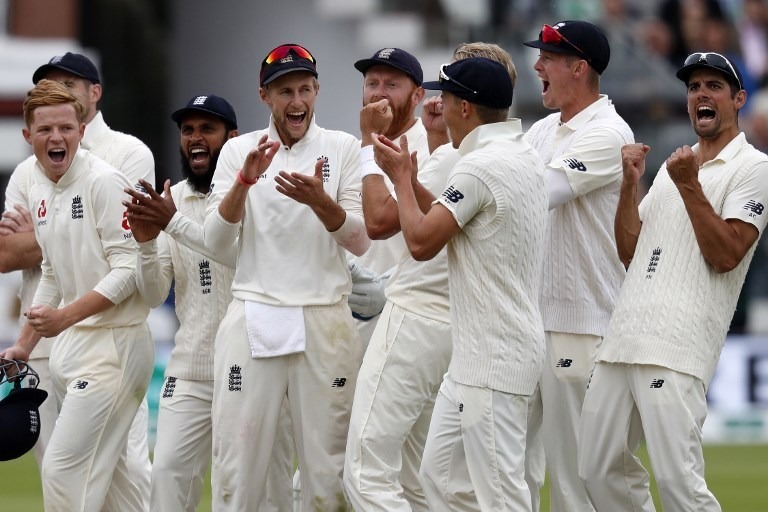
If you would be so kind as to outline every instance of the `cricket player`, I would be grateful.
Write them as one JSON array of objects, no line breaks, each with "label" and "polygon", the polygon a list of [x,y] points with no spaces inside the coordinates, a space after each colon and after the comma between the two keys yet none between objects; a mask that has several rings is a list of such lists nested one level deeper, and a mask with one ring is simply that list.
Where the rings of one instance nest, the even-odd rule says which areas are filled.
[{"label": "cricket player", "polygon": [[[344,477],[347,496],[357,511],[428,511],[428,506],[418,475],[436,396],[450,360],[451,346],[447,257],[445,247],[430,261],[416,261],[406,249],[386,289],[387,304],[364,357],[357,382],[348,438]],[[437,147],[424,164],[418,163],[418,180],[413,182],[415,194],[424,196],[426,203],[444,190],[449,175],[460,154],[450,143]],[[459,46],[454,53],[454,60],[475,56],[485,56],[501,62],[508,70],[512,81],[516,78],[514,65],[508,54],[496,45],[484,43],[467,43]],[[378,203],[373,213],[384,221],[379,228],[382,235],[401,230],[396,199],[391,192],[388,200]],[[436,106],[431,110],[423,109],[422,117],[428,117],[431,129],[445,129],[440,107]],[[369,215],[364,192],[363,201],[367,223]],[[429,152],[422,148],[417,150],[417,163],[422,152]],[[365,191],[369,178],[363,178],[363,187]]]},{"label": "cricket player", "polygon": [[610,99],[600,92],[600,76],[610,61],[610,48],[607,38],[597,26],[583,21],[567,21],[543,26],[538,39],[523,44],[540,50],[534,68],[543,85],[542,100],[544,107],[558,111],[533,124],[524,137],[538,152],[546,166],[550,209],[542,277],[541,311],[546,333],[546,356],[535,404],[529,426],[529,440],[539,434],[537,425],[541,425],[541,443],[534,441],[527,446],[527,463],[534,510],[539,510],[539,488],[544,482],[543,468],[531,471],[535,448],[543,445],[550,482],[550,507],[553,512],[590,511],[592,507],[577,467],[578,426],[584,397],[597,350],[605,333],[626,270],[618,257],[612,228],[622,175],[621,146],[635,142],[632,130],[617,113]]},{"label": "cricket player", "polygon": [[750,146],[738,126],[738,113],[747,100],[740,71],[729,59],[717,53],[699,52],[690,55],[675,75],[686,85],[688,114],[697,137],[697,145],[678,148],[661,167],[647,195],[638,206],[638,186],[645,169],[645,157],[650,148],[642,144],[626,145],[622,150],[623,176],[615,224],[618,253],[628,270],[585,397],[580,426],[579,470],[596,510],[654,510],[647,484],[644,490],[646,499],[638,503],[627,485],[647,473],[633,453],[644,436],[664,510],[687,511],[721,511],[721,507],[705,483],[701,431],[707,414],[706,391],[716,366],[745,276],[758,240],[766,225],[764,207],[768,202],[768,156]]},{"label": "cricket player", "polygon": [[399,146],[382,136],[374,140],[374,156],[394,184],[402,230],[411,255],[418,260],[433,259],[447,244],[453,353],[435,404],[420,473],[430,510],[531,510],[531,497],[524,478],[524,453],[528,404],[539,377],[544,355],[544,332],[538,308],[539,262],[542,255],[547,206],[547,194],[543,166],[535,151],[524,141],[520,120],[507,120],[514,86],[506,68],[496,61],[475,56],[440,67],[439,81],[423,83],[424,88],[442,90],[443,115],[453,144],[462,156],[450,174],[445,191],[431,204],[420,202],[412,186],[414,158],[403,137]]},{"label": "cricket player", "polygon": [[389,219],[397,219],[396,210],[390,218],[381,218],[387,209],[379,207],[391,199],[392,185],[381,170],[365,163],[373,161],[373,147],[371,143],[371,133],[382,133],[394,141],[404,134],[417,152],[422,167],[429,155],[426,131],[421,121],[414,113],[424,96],[422,68],[416,57],[404,50],[397,48],[383,48],[374,53],[370,58],[358,60],[354,67],[363,74],[363,108],[360,114],[361,140],[361,177],[363,185],[363,209],[368,235],[373,238],[369,250],[362,256],[351,259],[353,286],[349,301],[365,350],[368,345],[385,300],[372,300],[376,296],[382,297],[385,286],[406,246],[401,234],[389,226]]},{"label": "cricket player", "polygon": [[[64,55],[53,57],[50,62],[39,67],[33,75],[33,83],[45,78],[64,83],[86,107],[86,130],[81,143],[82,148],[103,159],[123,173],[135,188],[141,179],[154,185],[154,161],[151,151],[137,138],[111,129],[106,123],[98,106],[103,91],[99,74],[94,64],[86,56],[69,52]],[[40,278],[40,264],[42,257],[33,232],[29,231],[12,236],[4,237],[7,242],[13,240],[13,245],[7,245],[3,252],[13,254],[17,262],[4,270],[22,270],[22,284],[20,292],[21,313],[29,308]],[[149,511],[150,479],[151,469],[148,444],[148,410],[146,400],[143,400],[131,429],[126,456],[131,479],[139,488],[145,504],[144,510]],[[5,194],[5,207],[4,218],[17,216],[15,209],[27,204],[35,168],[36,158],[32,155],[17,166],[10,178]],[[41,433],[34,449],[35,457],[40,465],[58,413],[57,401],[49,398],[40,407]],[[43,338],[37,345],[31,356],[40,378],[40,389],[48,389],[51,381],[48,366],[48,360],[54,342],[54,338]],[[0,223],[17,230],[20,226],[18,221]],[[27,319],[22,317],[22,324]]]},{"label": "cricket player", "polygon": [[27,361],[40,338],[58,336],[50,356],[52,391],[61,408],[42,462],[43,494],[46,510],[87,511],[113,510],[134,511],[144,510],[143,499],[126,466],[124,456],[130,428],[148,386],[153,367],[154,348],[146,321],[148,308],[136,291],[135,267],[136,251],[121,200],[124,188],[131,185],[121,172],[78,146],[85,130],[85,105],[61,83],[43,79],[29,92],[24,103],[25,126],[23,133],[36,158],[27,207],[35,216],[35,233],[43,255],[42,276],[30,308],[25,313],[27,321],[15,345],[1,353],[0,357]]},{"label": "cricket player", "polygon": [[268,128],[231,138],[223,147],[212,183],[204,229],[206,246],[213,248],[229,246],[239,236],[237,263],[232,287],[233,299],[219,329],[215,340],[213,414],[213,497],[215,510],[255,510],[264,492],[268,464],[278,428],[280,408],[287,396],[301,476],[304,511],[344,509],[342,483],[345,443],[355,383],[362,356],[362,346],[346,299],[352,287],[345,252],[360,256],[370,245],[362,218],[359,141],[351,134],[323,129],[315,123],[314,107],[318,92],[316,59],[304,46],[286,43],[271,50],[261,64],[259,95],[272,112]]}]

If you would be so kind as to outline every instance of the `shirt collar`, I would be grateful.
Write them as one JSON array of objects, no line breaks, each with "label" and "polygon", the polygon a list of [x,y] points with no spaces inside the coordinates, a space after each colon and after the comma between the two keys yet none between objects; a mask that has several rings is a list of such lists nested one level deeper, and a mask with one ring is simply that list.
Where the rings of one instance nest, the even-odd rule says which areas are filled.
[{"label": "shirt collar", "polygon": [[[727,162],[734,158],[743,146],[747,144],[745,133],[741,132],[736,136],[718,153],[718,155],[709,162],[718,161]],[[692,148],[693,152],[698,154],[699,143],[696,143]]]},{"label": "shirt collar", "polygon": [[487,145],[498,140],[508,140],[511,138],[522,136],[522,124],[520,118],[510,118],[503,122],[484,124],[476,127],[463,139],[458,149],[460,155],[464,156],[470,152]]},{"label": "shirt collar", "polygon": [[103,118],[101,111],[98,111],[96,115],[86,126],[85,133],[81,142],[82,147],[90,150],[101,135],[109,129],[109,128]]},{"label": "shirt collar", "polygon": [[565,126],[570,130],[575,131],[580,128],[592,119],[597,112],[607,106],[612,105],[612,104],[607,95],[601,94],[598,99],[581,111],[568,121],[564,123],[560,123],[560,126]]},{"label": "shirt collar", "polygon": [[200,192],[194,189],[192,185],[186,180],[184,180],[184,185],[182,188],[181,201],[192,199],[203,199],[207,198],[208,194]]}]

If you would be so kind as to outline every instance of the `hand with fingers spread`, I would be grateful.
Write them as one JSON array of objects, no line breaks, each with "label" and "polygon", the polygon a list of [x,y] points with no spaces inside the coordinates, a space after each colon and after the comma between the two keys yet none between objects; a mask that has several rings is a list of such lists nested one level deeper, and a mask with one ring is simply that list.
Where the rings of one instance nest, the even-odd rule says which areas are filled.
[{"label": "hand with fingers spread", "polygon": [[382,99],[378,101],[369,103],[362,108],[360,114],[360,126],[362,137],[362,145],[365,146],[372,143],[370,136],[371,133],[382,134],[386,132],[390,125],[393,119],[393,111],[387,99]]},{"label": "hand with fingers spread", "polygon": [[416,152],[409,153],[408,141],[405,135],[400,137],[400,145],[399,147],[392,141],[383,135],[375,136],[373,141],[374,149],[374,158],[379,166],[396,186],[406,180],[414,184],[418,171],[418,167],[416,157]]},{"label": "hand with fingers spread", "polygon": [[34,232],[34,223],[30,213],[27,209],[20,205],[14,205],[14,210],[8,210],[2,213],[2,220],[0,220],[0,235],[4,235],[16,233],[30,232]]},{"label": "hand with fingers spread", "polygon": [[279,142],[269,140],[266,134],[261,137],[256,148],[249,152],[244,163],[242,168],[239,172],[244,180],[249,183],[255,183],[259,178],[267,169],[271,163],[273,158],[280,146]]},{"label": "hand with fingers spread", "polygon": [[325,191],[323,187],[323,167],[327,162],[327,158],[322,158],[317,160],[315,167],[315,173],[312,175],[307,175],[296,172],[290,172],[282,171],[274,178],[277,184],[276,189],[284,195],[300,203],[313,207],[319,206],[325,203],[330,199]]},{"label": "hand with fingers spread", "polygon": [[158,194],[149,183],[144,180],[140,180],[139,184],[144,188],[146,192],[142,193],[133,189],[124,189],[126,193],[132,197],[132,201],[124,201],[123,203],[129,211],[129,223],[136,219],[154,224],[163,229],[166,227],[176,213],[177,209],[170,192],[170,180],[165,180],[163,194]]}]

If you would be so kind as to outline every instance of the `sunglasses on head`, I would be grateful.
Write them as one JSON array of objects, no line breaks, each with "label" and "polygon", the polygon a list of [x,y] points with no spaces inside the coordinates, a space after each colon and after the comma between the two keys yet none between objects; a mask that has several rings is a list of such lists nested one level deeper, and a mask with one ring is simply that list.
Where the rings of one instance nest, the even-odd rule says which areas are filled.
[{"label": "sunglasses on head", "polygon": [[439,83],[447,82],[451,82],[471,93],[477,95],[477,91],[476,91],[453,78],[452,78],[446,74],[445,69],[449,64],[442,64],[440,67],[439,79]]},{"label": "sunglasses on head", "polygon": [[269,65],[278,60],[285,58],[291,51],[300,58],[306,59],[313,63],[317,63],[315,59],[307,49],[299,45],[291,44],[282,45],[271,51],[264,61],[264,64]]},{"label": "sunglasses on head", "polygon": [[736,81],[740,90],[743,88],[741,81],[738,74],[733,66],[727,58],[720,54],[715,52],[696,52],[687,57],[684,63],[684,66],[688,66],[693,64],[704,63],[722,69],[726,69],[730,70],[732,76]]},{"label": "sunglasses on head", "polygon": [[564,43],[570,46],[578,52],[587,62],[592,62],[589,56],[576,45],[570,41],[556,29],[554,27],[544,24],[540,32],[539,38],[543,43],[558,46]]}]

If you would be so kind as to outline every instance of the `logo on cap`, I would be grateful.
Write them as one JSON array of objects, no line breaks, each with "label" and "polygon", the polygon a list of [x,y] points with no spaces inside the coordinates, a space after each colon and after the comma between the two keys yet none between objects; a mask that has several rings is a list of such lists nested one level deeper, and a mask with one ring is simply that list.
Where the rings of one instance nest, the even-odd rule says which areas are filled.
[{"label": "logo on cap", "polygon": [[377,54],[377,58],[384,59],[389,59],[391,55],[395,50],[394,48],[385,48],[387,49],[383,49]]},{"label": "logo on cap", "polygon": [[279,63],[284,64],[293,62],[293,57],[291,53],[288,53],[284,58],[280,59]]},{"label": "logo on cap", "polygon": [[54,56],[49,62],[49,64],[57,64],[62,60],[64,56],[62,55],[58,55],[60,56]]},{"label": "logo on cap", "polygon": [[207,96],[198,96],[193,100],[192,105],[196,105],[197,106],[201,105],[205,105],[206,102],[208,98]]}]

